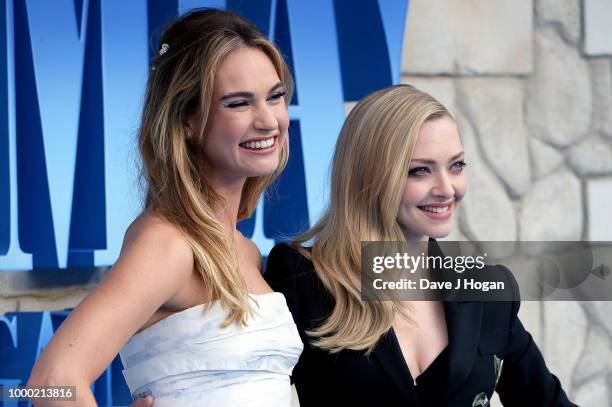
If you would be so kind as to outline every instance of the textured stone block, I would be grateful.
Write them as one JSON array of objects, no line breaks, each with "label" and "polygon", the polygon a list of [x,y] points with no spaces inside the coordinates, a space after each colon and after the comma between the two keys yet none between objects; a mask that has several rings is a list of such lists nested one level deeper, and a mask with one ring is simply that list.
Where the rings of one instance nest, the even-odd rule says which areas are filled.
[{"label": "textured stone block", "polygon": [[523,108],[523,88],[520,81],[512,79],[466,79],[458,82],[459,105],[476,129],[487,162],[493,169],[496,175],[505,183],[513,197],[520,197],[530,187],[530,175],[528,141],[528,134],[524,123]]},{"label": "textured stone block", "polygon": [[568,161],[577,174],[583,176],[612,174],[612,142],[605,140],[598,136],[594,136],[587,139],[583,140],[569,150],[568,155]]},{"label": "textured stone block", "polygon": [[593,104],[592,121],[593,129],[612,140],[612,60],[609,58],[594,58],[589,61],[591,71],[591,75],[593,98]]},{"label": "textured stone block", "polygon": [[586,182],[586,191],[588,226],[588,240],[599,241],[612,241],[612,218],[611,213],[612,209],[612,176],[599,179],[591,179]]},{"label": "textured stone block", "polygon": [[601,327],[595,325],[590,327],[588,331],[584,348],[573,375],[577,381],[592,380],[599,376],[605,376],[608,372],[612,358],[612,349],[610,346],[610,339],[606,333]]},{"label": "textured stone block", "polygon": [[553,147],[548,145],[537,139],[532,137],[529,141],[530,156],[531,158],[532,175],[537,179],[541,178],[557,168],[563,163],[564,159],[563,155],[560,151]]},{"label": "textured stone block", "polygon": [[584,52],[589,55],[612,55],[612,3],[608,0],[584,0],[584,31],[585,35],[584,48]]},{"label": "textured stone block", "polygon": [[511,1],[499,0],[465,0],[461,1],[449,0],[411,0],[409,7],[407,28],[405,32],[403,59],[403,72],[433,74],[443,73],[488,74],[526,74],[532,71],[532,49],[533,5],[531,0],[515,0]]},{"label": "textured stone block", "polygon": [[523,198],[520,214],[520,241],[561,241],[565,240],[570,241],[580,240],[582,235],[583,216],[580,180],[567,169],[561,169],[537,181]]},{"label": "textured stone block", "polygon": [[574,48],[566,44],[553,30],[548,29],[536,34],[536,65],[534,73],[528,81],[527,106],[527,121],[532,134],[537,137],[555,146],[566,147],[586,135],[591,119],[591,97],[590,72],[587,64]]},{"label": "textured stone block", "polygon": [[597,377],[592,380],[585,383],[576,390],[575,397],[571,400],[579,406],[609,406],[610,401],[609,390],[610,387],[606,376],[600,376],[602,377]]},{"label": "textured stone block", "polygon": [[564,389],[569,392],[572,384],[572,373],[581,356],[584,347],[588,324],[587,318],[579,302],[563,301],[559,302],[545,301],[543,305],[544,315],[544,342],[538,345],[543,349],[545,360],[550,371],[558,377]]},{"label": "textured stone block", "polygon": [[537,0],[536,5],[537,17],[540,24],[548,24],[554,27],[558,28],[559,32],[564,40],[574,45],[579,43],[581,35],[581,4],[580,0]]}]

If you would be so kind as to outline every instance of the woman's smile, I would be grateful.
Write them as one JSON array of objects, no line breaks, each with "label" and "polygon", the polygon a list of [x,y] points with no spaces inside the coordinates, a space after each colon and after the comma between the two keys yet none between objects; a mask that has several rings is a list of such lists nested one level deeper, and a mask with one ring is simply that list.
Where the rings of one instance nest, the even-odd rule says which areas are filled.
[{"label": "woman's smile", "polygon": [[261,138],[254,138],[241,143],[239,145],[242,149],[246,150],[250,153],[259,154],[268,154],[274,152],[277,148],[277,140],[278,136],[271,136],[273,137]]},{"label": "woman's smile", "polygon": [[433,205],[417,206],[418,209],[426,216],[432,219],[437,220],[446,220],[452,216],[454,207],[453,202],[442,205],[437,204]]}]

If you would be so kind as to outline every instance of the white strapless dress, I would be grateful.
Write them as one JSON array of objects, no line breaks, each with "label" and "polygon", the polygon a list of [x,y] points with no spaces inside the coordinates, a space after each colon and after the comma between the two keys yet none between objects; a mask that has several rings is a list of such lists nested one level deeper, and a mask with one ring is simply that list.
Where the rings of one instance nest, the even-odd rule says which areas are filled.
[{"label": "white strapless dress", "polygon": [[203,312],[204,306],[200,305],[175,313],[134,335],[121,351],[120,355],[124,368],[123,373],[133,398],[149,395],[155,396],[154,407],[175,406],[261,406],[290,407],[292,402],[290,375],[302,351],[303,345],[282,293],[274,292],[260,295],[249,294],[253,304],[253,311],[245,328],[236,323],[224,328],[219,327],[227,314],[218,301],[214,302],[207,311]]}]

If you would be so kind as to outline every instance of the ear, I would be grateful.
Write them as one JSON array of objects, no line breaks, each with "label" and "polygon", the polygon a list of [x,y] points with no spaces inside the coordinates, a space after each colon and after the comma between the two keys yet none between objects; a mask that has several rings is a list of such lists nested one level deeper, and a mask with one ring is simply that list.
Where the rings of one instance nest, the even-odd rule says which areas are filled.
[{"label": "ear", "polygon": [[186,121],[184,125],[185,129],[185,134],[188,141],[194,141],[195,136],[197,133],[197,129],[196,122],[197,124],[196,115],[192,114]]}]

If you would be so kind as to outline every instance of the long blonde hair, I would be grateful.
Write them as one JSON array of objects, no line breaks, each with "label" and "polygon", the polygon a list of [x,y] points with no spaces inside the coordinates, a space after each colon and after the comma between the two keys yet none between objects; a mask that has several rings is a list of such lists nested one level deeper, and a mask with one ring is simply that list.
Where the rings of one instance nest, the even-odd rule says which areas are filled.
[{"label": "long blonde hair", "polygon": [[[170,23],[159,39],[160,54],[152,62],[152,68],[148,80],[139,138],[139,145],[142,158],[142,175],[146,185],[146,207],[178,227],[192,248],[195,266],[205,285],[204,300],[218,299],[229,311],[224,326],[234,322],[245,323],[250,307],[245,282],[238,270],[238,264],[231,239],[213,210],[225,204],[223,198],[211,188],[206,176],[202,147],[213,94],[213,84],[217,70],[224,57],[239,47],[253,47],[261,50],[269,57],[287,92],[285,100],[289,104],[293,88],[291,74],[278,49],[250,23],[234,13],[213,9],[197,9]],[[274,173],[266,176],[248,178],[243,188],[238,213],[238,220],[250,217],[261,194],[283,170],[288,160],[288,143],[286,138],[280,149],[279,165]],[[187,119],[197,114],[202,133],[188,139],[186,132]]]},{"label": "long blonde hair", "polygon": [[[425,122],[442,117],[451,117],[448,111],[431,96],[409,85],[397,85],[380,90],[368,96],[355,106],[345,121],[336,144],[332,167],[330,203],[324,215],[310,230],[295,239],[293,243],[296,248],[311,259],[318,276],[335,300],[333,311],[323,324],[309,332],[315,346],[334,352],[346,349],[371,351],[379,338],[391,328],[396,312],[408,316],[398,301],[360,301],[360,275],[361,241],[403,241],[405,237],[396,220],[411,159],[420,129]],[[311,252],[304,250],[302,245],[312,239],[313,243]]]}]

